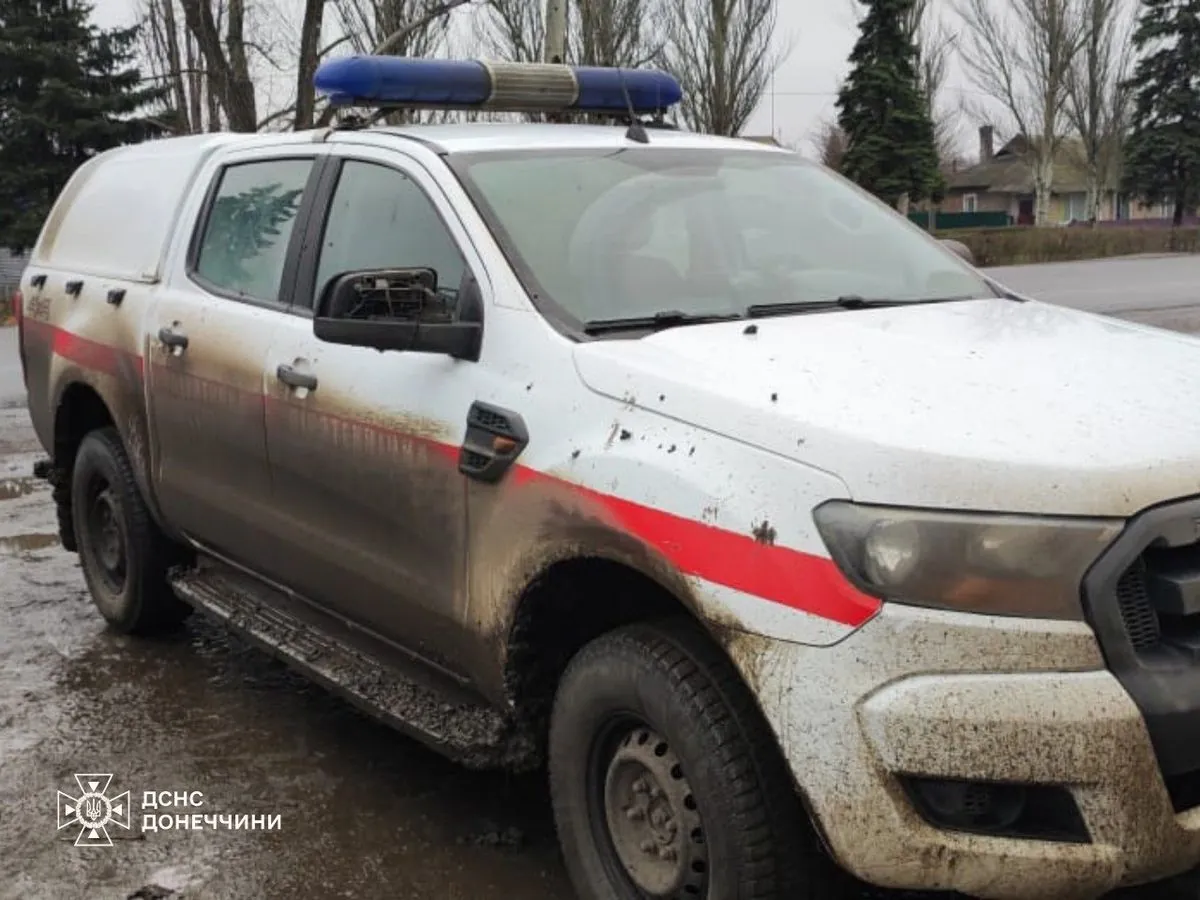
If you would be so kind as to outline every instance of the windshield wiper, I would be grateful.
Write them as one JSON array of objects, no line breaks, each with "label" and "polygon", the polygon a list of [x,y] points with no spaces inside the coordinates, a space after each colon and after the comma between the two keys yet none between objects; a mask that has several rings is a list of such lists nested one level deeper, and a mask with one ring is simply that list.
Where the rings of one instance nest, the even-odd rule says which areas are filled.
[{"label": "windshield wiper", "polygon": [[655,331],[677,326],[710,323],[735,320],[743,317],[737,313],[714,314],[694,314],[676,310],[659,311],[650,316],[599,320],[584,323],[583,332],[590,335],[623,331],[640,331],[644,330]]},{"label": "windshield wiper", "polygon": [[954,302],[968,300],[974,298],[966,296],[912,300],[874,299],[867,299],[857,295],[844,295],[832,300],[808,301],[772,304],[759,304],[748,307],[746,313],[749,318],[757,318],[843,309],[848,310],[857,310]]}]

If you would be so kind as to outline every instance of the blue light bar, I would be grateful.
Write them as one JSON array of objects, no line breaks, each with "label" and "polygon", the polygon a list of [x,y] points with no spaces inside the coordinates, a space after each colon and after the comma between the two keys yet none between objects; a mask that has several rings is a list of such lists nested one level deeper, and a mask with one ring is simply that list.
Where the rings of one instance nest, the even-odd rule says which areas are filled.
[{"label": "blue light bar", "polygon": [[552,64],[491,62],[467,60],[437,60],[384,56],[357,56],[328,61],[320,66],[314,76],[315,88],[337,106],[364,106],[380,108],[473,108],[512,111],[564,111],[626,113],[631,105],[635,113],[658,113],[680,102],[683,90],[672,75],[653,70],[569,66]]}]

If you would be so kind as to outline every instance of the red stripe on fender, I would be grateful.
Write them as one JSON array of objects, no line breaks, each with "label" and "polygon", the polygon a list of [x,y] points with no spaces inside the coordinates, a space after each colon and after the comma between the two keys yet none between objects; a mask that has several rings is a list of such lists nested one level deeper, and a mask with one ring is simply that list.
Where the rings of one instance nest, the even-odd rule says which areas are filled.
[{"label": "red stripe on fender", "polygon": [[[828,558],[761,542],[747,534],[736,533],[601,492],[519,465],[512,474],[518,483],[552,483],[578,493],[607,511],[617,525],[655,548],[681,572],[806,613],[854,627],[862,625],[880,609],[880,601],[857,590]],[[26,319],[26,326],[50,340],[54,353],[86,368],[117,375],[125,358],[142,374],[144,359],[38,321]],[[456,459],[460,448],[407,432],[393,431],[403,438],[427,444],[437,454]],[[356,425],[383,431],[378,425],[346,419]]]},{"label": "red stripe on fender", "polygon": [[741,534],[603,493],[523,467],[519,475],[524,482],[549,479],[567,486],[605,508],[619,525],[662,553],[679,571],[783,606],[853,627],[861,626],[881,608],[881,601],[859,591],[843,575],[831,559],[759,541],[747,534]]},{"label": "red stripe on fender", "polygon": [[25,328],[27,333],[36,335],[48,341],[53,353],[84,368],[114,376],[120,376],[123,361],[128,361],[140,376],[143,371],[143,360],[141,356],[128,353],[108,345],[81,337],[73,333],[44,322],[26,317]]}]

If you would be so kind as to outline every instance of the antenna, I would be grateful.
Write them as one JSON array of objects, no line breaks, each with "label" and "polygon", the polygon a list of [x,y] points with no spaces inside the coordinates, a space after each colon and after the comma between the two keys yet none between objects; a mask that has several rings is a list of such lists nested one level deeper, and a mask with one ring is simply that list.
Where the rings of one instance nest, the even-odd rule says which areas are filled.
[{"label": "antenna", "polygon": [[626,132],[625,137],[629,140],[643,144],[649,144],[649,138],[645,128],[638,118],[625,81],[623,68],[618,68],[617,71],[625,101],[630,121],[630,125]]}]

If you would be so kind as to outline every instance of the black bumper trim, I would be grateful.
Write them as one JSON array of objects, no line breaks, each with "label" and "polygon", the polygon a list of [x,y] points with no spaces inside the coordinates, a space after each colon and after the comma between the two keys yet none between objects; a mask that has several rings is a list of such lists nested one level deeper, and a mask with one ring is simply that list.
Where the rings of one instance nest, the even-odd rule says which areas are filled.
[{"label": "black bumper trim", "polygon": [[1088,620],[1095,631],[1108,666],[1142,712],[1164,777],[1200,770],[1200,659],[1194,651],[1164,641],[1150,648],[1136,649],[1128,631],[1117,600],[1117,585],[1122,577],[1151,547],[1180,547],[1194,544],[1200,562],[1200,496],[1150,508],[1131,519],[1123,532],[1088,572],[1081,587]]}]

